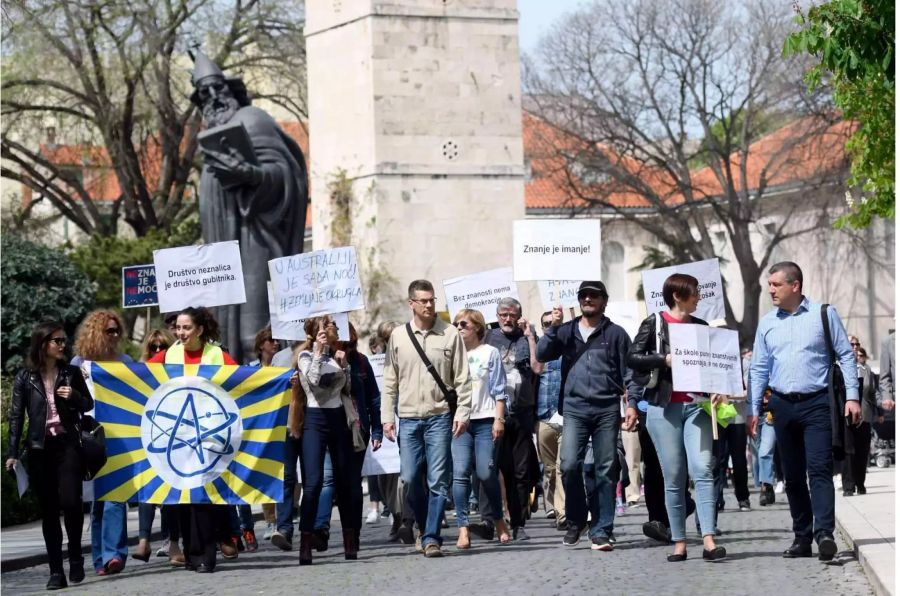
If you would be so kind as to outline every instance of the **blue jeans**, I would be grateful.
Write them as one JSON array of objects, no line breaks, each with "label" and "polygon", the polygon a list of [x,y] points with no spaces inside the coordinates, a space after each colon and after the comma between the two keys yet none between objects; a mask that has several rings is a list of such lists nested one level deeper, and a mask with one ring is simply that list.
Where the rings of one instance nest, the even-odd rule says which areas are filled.
[{"label": "blue jeans", "polygon": [[648,406],[647,419],[647,428],[651,436],[664,475],[666,508],[669,519],[673,542],[685,540],[686,501],[685,496],[688,474],[693,478],[696,494],[696,512],[702,536],[715,535],[716,511],[716,497],[714,481],[714,461],[711,418],[697,404],[671,403],[664,408],[652,405]]},{"label": "blue jeans", "polygon": [[[399,423],[401,477],[408,489],[407,500],[420,529],[424,528],[422,539],[422,546],[433,543],[441,545],[441,520],[448,494],[448,488],[451,471],[451,443],[452,429],[450,413],[420,419],[410,418],[400,418]],[[424,473],[427,482],[428,494],[425,493],[422,479]]]},{"label": "blue jeans", "polygon": [[[582,528],[586,523],[589,508],[592,520],[590,538],[608,538],[612,535],[615,515],[615,491],[618,469],[615,464],[617,455],[616,448],[621,417],[618,399],[608,399],[598,413],[588,418],[582,418],[573,413],[565,412],[560,453],[560,468],[565,495],[565,512],[569,527]],[[593,469],[596,487],[590,494],[586,495],[584,476],[584,462],[589,439],[592,443]]]},{"label": "blue jeans", "polygon": [[343,408],[308,408],[305,415],[302,440],[302,458],[303,492],[300,508],[300,531],[311,532],[315,529],[324,481],[324,466],[326,450],[330,453],[333,467],[335,490],[342,529],[360,529],[362,519],[352,514],[352,482],[362,485],[360,477],[350,478],[352,446],[352,439]]},{"label": "blue jeans", "polygon": [[459,437],[452,439],[451,447],[453,471],[452,491],[456,510],[458,527],[469,527],[468,508],[472,481],[473,462],[476,476],[484,488],[492,512],[502,512],[501,496],[498,472],[499,441],[495,443],[492,437],[493,418],[471,420],[467,431]]},{"label": "blue jeans", "polygon": [[241,505],[239,506],[233,506],[229,507],[229,511],[231,531],[232,536],[241,536],[243,530],[254,530],[254,524],[252,514],[252,510],[250,505]]},{"label": "blue jeans", "polygon": [[294,488],[297,483],[297,460],[301,458],[302,448],[302,441],[286,435],[284,454],[285,458],[283,499],[276,504],[276,517],[277,531],[283,535],[290,541],[294,532],[293,520],[295,512],[294,499]]},{"label": "blue jeans", "polygon": [[324,466],[322,490],[321,490],[318,509],[316,514],[315,527],[317,529],[329,528],[334,501],[334,478],[332,462],[330,452],[326,451]]},{"label": "blue jeans", "polygon": [[816,397],[795,404],[778,397],[770,399],[770,408],[774,416],[774,428],[778,443],[785,483],[785,492],[788,498],[796,538],[809,542],[823,534],[833,535],[835,524],[835,492],[832,479],[833,461],[831,438],[831,418],[828,392],[826,391]]},{"label": "blue jeans", "polygon": [[127,543],[127,505],[123,502],[94,501],[91,512],[91,535],[93,563],[95,570],[100,570],[107,563],[115,557],[119,558],[124,564],[128,556]]},{"label": "blue jeans", "polygon": [[763,423],[760,417],[761,422],[758,425],[757,437],[753,440],[757,447],[756,461],[758,462],[758,484],[764,483],[772,485],[775,485],[774,460],[774,455],[776,443],[775,430],[774,426]]}]

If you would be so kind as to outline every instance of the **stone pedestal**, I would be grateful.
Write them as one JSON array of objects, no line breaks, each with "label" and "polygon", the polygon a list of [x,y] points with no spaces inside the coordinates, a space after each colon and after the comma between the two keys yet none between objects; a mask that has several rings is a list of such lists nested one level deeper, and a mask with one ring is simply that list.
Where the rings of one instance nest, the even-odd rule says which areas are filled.
[{"label": "stone pedestal", "polygon": [[356,319],[363,329],[388,318],[407,320],[406,287],[412,279],[425,278],[435,283],[440,309],[446,308],[441,280],[511,264],[512,220],[524,217],[522,121],[516,0],[326,0],[307,3],[307,33],[313,245],[317,250],[346,242],[357,247],[364,281],[368,286],[367,315]]}]

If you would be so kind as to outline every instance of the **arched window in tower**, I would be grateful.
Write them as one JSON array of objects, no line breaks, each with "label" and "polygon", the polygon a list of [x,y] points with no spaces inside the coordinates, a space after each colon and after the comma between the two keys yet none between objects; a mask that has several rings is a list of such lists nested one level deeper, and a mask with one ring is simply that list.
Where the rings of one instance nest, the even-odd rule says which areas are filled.
[{"label": "arched window in tower", "polygon": [[602,279],[607,289],[611,301],[620,301],[625,300],[625,280],[626,274],[625,269],[624,248],[619,242],[603,242],[602,253]]}]

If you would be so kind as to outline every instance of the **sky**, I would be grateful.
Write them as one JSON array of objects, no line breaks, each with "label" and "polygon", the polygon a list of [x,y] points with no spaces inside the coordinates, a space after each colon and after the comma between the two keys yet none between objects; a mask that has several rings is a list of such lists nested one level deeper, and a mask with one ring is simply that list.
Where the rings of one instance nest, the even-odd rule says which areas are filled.
[{"label": "sky", "polygon": [[579,5],[584,4],[587,0],[518,0],[519,20],[519,37],[520,47],[522,52],[532,53],[537,46],[542,36],[548,32],[552,24],[564,15],[577,9]]}]

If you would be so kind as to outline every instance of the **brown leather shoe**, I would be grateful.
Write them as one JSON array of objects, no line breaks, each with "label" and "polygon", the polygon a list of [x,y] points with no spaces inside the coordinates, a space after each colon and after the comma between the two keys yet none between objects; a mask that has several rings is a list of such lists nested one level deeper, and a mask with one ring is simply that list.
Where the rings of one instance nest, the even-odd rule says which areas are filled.
[{"label": "brown leather shoe", "polygon": [[133,558],[144,562],[148,562],[151,554],[151,549],[150,544],[148,539],[141,538],[136,549],[132,554]]},{"label": "brown leather shoe", "polygon": [[232,543],[226,542],[222,542],[219,546],[220,551],[225,559],[234,559],[238,557],[238,550],[236,546]]}]

